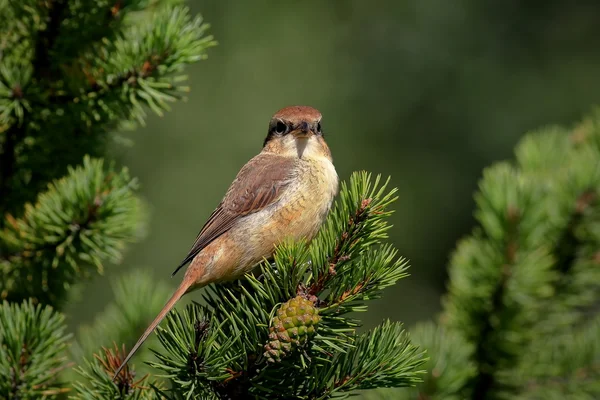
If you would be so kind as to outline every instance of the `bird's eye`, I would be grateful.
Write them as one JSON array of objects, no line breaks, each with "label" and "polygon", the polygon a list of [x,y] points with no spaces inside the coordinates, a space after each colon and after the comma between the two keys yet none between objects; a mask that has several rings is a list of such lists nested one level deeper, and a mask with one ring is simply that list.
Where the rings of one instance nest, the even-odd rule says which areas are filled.
[{"label": "bird's eye", "polygon": [[318,134],[322,133],[322,129],[320,121],[317,126],[317,133],[320,133]]},{"label": "bird's eye", "polygon": [[275,130],[278,134],[284,134],[286,133],[288,128],[286,124],[281,121],[278,121],[276,125]]}]

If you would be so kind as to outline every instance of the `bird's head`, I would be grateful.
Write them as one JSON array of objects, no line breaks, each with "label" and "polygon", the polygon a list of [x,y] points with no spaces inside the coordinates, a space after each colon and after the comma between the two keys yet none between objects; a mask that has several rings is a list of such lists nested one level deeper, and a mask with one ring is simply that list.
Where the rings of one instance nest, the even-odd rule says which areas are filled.
[{"label": "bird's head", "polygon": [[320,112],[314,108],[306,106],[291,106],[279,110],[272,118],[270,122],[267,136],[264,142],[264,146],[263,151],[271,152],[286,156],[293,156],[301,158],[306,157],[323,157],[331,158],[331,153],[324,139],[321,123],[322,116]]}]

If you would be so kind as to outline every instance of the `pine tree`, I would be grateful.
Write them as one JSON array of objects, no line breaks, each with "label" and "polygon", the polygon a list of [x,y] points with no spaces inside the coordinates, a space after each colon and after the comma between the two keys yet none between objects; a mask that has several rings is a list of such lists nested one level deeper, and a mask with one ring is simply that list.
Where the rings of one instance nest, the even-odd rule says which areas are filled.
[{"label": "pine tree", "polygon": [[138,271],[122,277],[113,284],[115,300],[90,326],[81,327],[75,338],[67,333],[61,308],[76,284],[120,260],[125,246],[143,235],[144,211],[137,194],[138,182],[124,169],[104,159],[109,142],[118,138],[116,134],[144,122],[147,108],[160,114],[189,89],[181,84],[183,67],[206,57],[206,50],[215,44],[201,18],[192,16],[179,0],[7,0],[0,2],[0,200],[0,266],[3,278],[0,282],[0,397],[9,399],[70,398],[80,399],[209,398],[327,398],[375,387],[411,386],[418,381],[417,367],[423,362],[420,350],[412,345],[401,324],[387,321],[371,331],[357,334],[360,322],[349,313],[366,310],[365,301],[378,297],[384,288],[405,277],[407,264],[390,245],[382,244],[395,191],[365,173],[355,174],[342,189],[339,201],[318,238],[311,243],[281,243],[272,263],[265,262],[258,267],[259,273],[235,282],[210,287],[205,293],[205,305],[194,304],[181,312],[172,312],[157,333],[158,341],[144,347],[154,348],[154,359],[145,350],[135,358],[149,360],[154,370],[137,364],[139,371],[158,371],[163,375],[138,374],[131,364],[112,382],[114,371],[142,328],[158,312],[169,290]]},{"label": "pine tree", "polygon": [[526,135],[518,145],[515,162],[500,162],[485,170],[475,198],[477,206],[475,214],[479,224],[470,236],[460,241],[450,261],[448,289],[444,302],[444,310],[437,323],[423,323],[412,331],[413,340],[428,350],[427,376],[417,389],[399,392],[398,398],[457,399],[587,399],[600,397],[600,316],[597,311],[600,298],[600,202],[600,117],[596,114],[573,128],[548,127]]},{"label": "pine tree", "polygon": [[102,160],[107,144],[115,138],[114,131],[143,122],[147,107],[160,114],[169,104],[184,95],[188,88],[181,86],[183,66],[206,57],[206,49],[215,44],[212,37],[206,35],[207,25],[198,17],[192,17],[180,1],[138,0],[80,0],[12,1],[0,2],[0,185],[0,236],[1,298],[11,301],[32,298],[43,304],[60,306],[72,284],[96,271],[102,271],[103,263],[119,261],[125,244],[139,238],[143,214],[140,202],[135,194],[138,184],[126,171]]},{"label": "pine tree", "polygon": [[[144,211],[136,192],[138,184],[125,168],[116,168],[113,162],[102,160],[109,144],[119,138],[116,134],[143,122],[148,109],[160,114],[169,107],[168,103],[183,97],[188,90],[184,83],[183,67],[206,57],[206,50],[216,44],[200,17],[193,17],[180,0],[1,0],[0,5],[0,223],[0,298],[4,302],[0,314],[0,398],[54,398],[69,389],[58,374],[71,369],[65,352],[71,336],[65,334],[64,317],[55,310],[63,305],[73,285],[102,270],[106,264],[120,261],[125,245],[143,235]],[[89,335],[83,334],[80,348],[89,350]],[[108,309],[99,325],[112,321]]]},{"label": "pine tree", "polygon": [[[362,389],[364,398],[477,399],[510,398],[525,399],[592,398],[599,397],[599,251],[600,119],[595,116],[572,129],[549,127],[526,135],[516,150],[516,161],[498,163],[485,171],[476,198],[478,227],[459,244],[451,259],[444,311],[437,321],[419,324],[407,334],[401,323],[386,321],[368,331],[360,331],[359,313],[367,311],[368,301],[382,295],[382,291],[407,276],[407,263],[386,240],[396,189],[364,172],[354,173],[342,187],[335,205],[319,234],[311,243],[280,243],[272,260],[266,260],[242,280],[206,287],[202,302],[171,312],[145,347],[113,382],[114,371],[149,320],[159,311],[170,290],[139,270],[121,277],[113,283],[114,301],[90,324],[69,335],[61,309],[76,284],[120,260],[125,246],[143,235],[144,208],[136,192],[139,182],[106,158],[107,145],[121,132],[143,122],[148,109],[160,114],[189,89],[182,85],[182,68],[203,58],[214,42],[201,18],[192,16],[180,0],[0,0],[0,253],[0,399],[156,399],[243,399],[248,398],[321,399],[347,397]],[[370,388],[414,388],[374,391]]]}]

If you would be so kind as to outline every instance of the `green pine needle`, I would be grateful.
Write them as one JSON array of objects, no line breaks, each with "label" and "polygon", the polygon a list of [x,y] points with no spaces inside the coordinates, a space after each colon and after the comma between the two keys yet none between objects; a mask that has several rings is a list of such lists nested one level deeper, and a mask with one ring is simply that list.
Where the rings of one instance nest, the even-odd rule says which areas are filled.
[{"label": "green pine needle", "polygon": [[120,349],[116,346],[113,348],[102,348],[102,351],[94,356],[90,361],[86,361],[85,366],[79,367],[75,370],[85,379],[86,383],[80,382],[74,382],[75,395],[69,397],[78,400],[95,400],[104,399],[129,400],[164,399],[165,397],[158,395],[164,388],[157,382],[147,375],[140,377],[136,376],[136,372],[128,365],[113,382],[114,372],[125,357],[126,353],[124,348]]},{"label": "green pine needle", "polygon": [[41,399],[54,399],[69,390],[58,378],[59,373],[67,367],[66,349],[71,335],[67,334],[63,315],[48,306],[34,305],[32,301],[17,304],[4,301],[0,307],[0,398],[7,399],[22,399],[26,400]]},{"label": "green pine needle", "polygon": [[[473,399],[504,396],[514,398],[515,393],[524,393],[525,398],[545,398],[553,389],[569,398],[577,393],[600,393],[600,387],[589,384],[597,375],[594,367],[590,368],[590,358],[596,364],[600,358],[595,344],[580,337],[586,344],[583,350],[572,335],[583,335],[590,323],[590,315],[596,315],[600,285],[599,259],[600,237],[600,126],[597,114],[571,130],[549,127],[525,136],[516,149],[516,163],[501,162],[485,170],[476,196],[477,208],[475,215],[480,224],[471,236],[460,242],[452,258],[449,273],[449,288],[443,320],[452,334],[457,334],[474,347],[469,363],[475,365],[477,373],[471,380],[464,382],[463,392]],[[560,354],[573,354],[570,370],[584,370],[585,379],[560,369]],[[441,385],[439,390],[430,390],[432,396],[444,393]],[[570,384],[582,386],[574,391],[567,388]]]},{"label": "green pine needle", "polygon": [[115,263],[120,261],[125,244],[141,236],[140,226],[143,216],[140,200],[134,194],[138,186],[136,181],[130,178],[127,170],[115,171],[113,167],[105,168],[103,161],[85,157],[82,167],[70,168],[68,175],[50,185],[45,193],[40,194],[35,204],[27,204],[23,218],[15,219],[8,215],[5,229],[0,232],[0,239],[4,251],[0,255],[0,267],[4,278],[0,282],[0,296],[9,299],[34,298],[43,303],[58,304],[65,299],[66,292],[73,283],[95,271],[102,272],[105,261]]}]

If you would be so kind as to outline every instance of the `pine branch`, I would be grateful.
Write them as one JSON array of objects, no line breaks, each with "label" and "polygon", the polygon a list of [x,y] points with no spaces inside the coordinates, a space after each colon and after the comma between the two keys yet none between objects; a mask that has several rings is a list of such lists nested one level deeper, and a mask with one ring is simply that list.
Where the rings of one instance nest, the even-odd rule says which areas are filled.
[{"label": "pine branch", "polygon": [[368,249],[359,259],[349,263],[338,269],[335,275],[329,278],[328,288],[329,292],[325,301],[320,303],[322,312],[332,311],[338,316],[349,312],[366,311],[365,307],[361,305],[364,300],[372,300],[380,297],[383,289],[394,284],[399,280],[407,276],[408,263],[406,259],[397,256],[397,250],[389,245],[384,245],[375,249]]},{"label": "pine branch", "polygon": [[422,323],[411,329],[411,340],[421,348],[427,349],[425,369],[427,373],[422,382],[416,388],[397,390],[389,398],[401,399],[440,400],[458,400],[470,397],[464,390],[477,374],[476,364],[472,360],[474,349],[471,343],[467,342],[457,333],[431,323]]},{"label": "pine branch", "polygon": [[208,317],[204,308],[195,302],[186,308],[183,313],[174,312],[169,315],[165,327],[159,327],[158,336],[160,342],[166,353],[155,352],[158,361],[150,364],[155,368],[163,371],[174,385],[173,396],[181,395],[185,397],[193,394],[202,398],[208,398],[213,395],[215,390],[222,389],[232,377],[232,370],[228,368],[231,362],[233,352],[235,357],[241,356],[230,349],[237,338],[227,336],[219,329],[219,321],[214,317]]},{"label": "pine branch", "polygon": [[37,37],[34,54],[32,62],[34,72],[33,77],[40,83],[46,80],[52,79],[52,76],[56,73],[53,70],[53,60],[51,56],[60,32],[60,28],[65,18],[68,5],[68,0],[49,0],[45,2],[48,15],[46,23],[43,30],[37,32]]},{"label": "pine branch", "polygon": [[14,300],[32,297],[43,303],[57,304],[64,300],[66,291],[75,281],[88,275],[92,268],[101,272],[105,261],[119,262],[124,245],[140,235],[139,225],[142,217],[139,200],[132,193],[138,186],[135,180],[130,179],[126,170],[117,173],[111,168],[105,169],[102,161],[85,158],[82,167],[71,169],[69,175],[50,186],[48,191],[40,195],[35,205],[26,205],[24,218],[18,219],[8,216],[5,230],[0,231],[1,246],[0,264],[4,278],[0,283],[0,292],[3,298]]},{"label": "pine branch", "polygon": [[[2,143],[2,147],[0,149],[0,199],[6,199],[9,188],[9,183],[14,175],[15,153],[16,146],[24,136],[24,131],[22,127],[11,127],[4,134],[4,139]],[[0,200],[0,210],[6,210],[6,206],[2,200]]]},{"label": "pine branch", "polygon": [[400,387],[411,386],[421,381],[413,371],[423,364],[422,355],[411,343],[401,324],[387,321],[371,331],[359,336],[356,340],[355,346],[346,352],[339,354],[330,362],[337,367],[333,368],[326,366],[323,370],[317,369],[313,378],[319,382],[314,386],[326,388],[314,399],[327,399],[337,394],[359,389],[370,389],[380,387]]},{"label": "pine branch", "polygon": [[[135,121],[143,123],[147,106],[160,115],[169,108],[168,103],[181,98],[189,89],[180,83],[186,78],[181,74],[184,67],[205,58],[207,49],[216,44],[211,36],[205,35],[208,27],[199,17],[192,18],[187,8],[176,5],[176,0],[99,0],[91,3],[81,0],[53,0],[42,2],[28,0],[23,3],[0,4],[0,20],[19,27],[14,35],[5,36],[15,45],[2,54],[2,68],[0,72],[0,130],[7,133],[0,136],[0,211],[20,215],[22,204],[33,199],[51,180],[64,174],[67,166],[77,163],[84,155],[101,156],[110,137],[107,132]],[[44,134],[59,129],[62,135]],[[115,23],[104,23],[104,16]],[[55,159],[54,154],[61,154],[60,160]]]},{"label": "pine branch", "polygon": [[[600,209],[597,199],[600,192],[600,124],[587,121],[570,132],[564,129],[549,128],[527,135],[518,146],[516,165],[501,163],[485,171],[476,199],[478,207],[476,215],[481,225],[471,236],[460,243],[451,261],[449,294],[445,302],[445,320],[451,331],[458,332],[470,343],[475,345],[472,361],[477,367],[477,373],[464,389],[474,399],[514,396],[527,390],[524,383],[536,368],[530,360],[538,360],[541,366],[546,361],[537,359],[536,354],[546,352],[548,344],[541,338],[568,335],[598,313],[600,278],[596,258],[600,244]],[[550,387],[558,381],[549,380]]]},{"label": "pine branch", "polygon": [[[544,205],[547,216],[547,223],[550,227],[547,237],[555,261],[554,268],[557,273],[557,278],[553,284],[554,300],[546,304],[542,313],[545,317],[538,327],[538,335],[556,334],[563,329],[569,330],[575,324],[590,320],[589,312],[596,307],[600,276],[597,272],[595,255],[600,244],[595,228],[599,221],[600,210],[597,199],[600,192],[600,150],[595,144],[600,132],[594,118],[590,118],[577,126],[570,132],[554,130],[533,135],[523,141],[517,148],[518,161],[525,174],[535,174],[544,186],[548,200]],[[539,159],[560,160],[562,162],[551,161],[539,168]]]},{"label": "pine branch", "polygon": [[[59,33],[59,28],[63,21],[66,4],[66,0],[49,0],[42,6],[46,9],[37,16],[45,16],[46,21],[41,30],[33,30],[29,33],[33,36],[32,42],[33,52],[31,62],[31,79],[41,83],[50,78],[52,73],[51,69],[52,61],[50,55]],[[9,125],[0,154],[0,207],[0,211],[10,211],[6,202],[10,198],[8,194],[16,167],[16,149],[25,139],[27,135],[27,124],[23,122],[27,117],[21,108],[19,123],[3,118]],[[11,99],[18,104],[28,89],[29,78],[22,83],[15,83],[9,88],[10,93],[9,104]],[[22,4],[23,10],[15,11],[17,15],[25,13],[28,5]],[[37,10],[38,6],[29,5],[30,9]],[[15,7],[5,5],[4,8]],[[31,29],[36,25],[31,24]]]},{"label": "pine branch", "polygon": [[[151,365],[163,371],[173,384],[173,397],[178,398],[197,396],[204,398],[267,398],[312,399],[338,396],[362,388],[411,385],[418,379],[415,370],[423,361],[398,324],[385,323],[368,334],[359,336],[354,332],[360,321],[343,316],[350,311],[366,309],[364,302],[378,296],[383,289],[406,275],[406,261],[397,258],[396,250],[389,246],[376,247],[388,228],[384,219],[391,213],[386,209],[394,199],[395,188],[387,191],[378,178],[372,181],[367,173],[356,173],[342,187],[340,198],[319,235],[308,247],[303,243],[284,243],[277,248],[273,264],[262,263],[258,277],[249,274],[245,280],[209,287],[205,295],[206,306],[193,305],[184,314],[170,313],[165,328],[157,331],[166,353],[157,353],[158,361]],[[335,275],[330,272],[331,263],[335,264]],[[319,286],[319,290],[311,292],[313,285]],[[340,225],[338,221],[352,221]]]},{"label": "pine branch", "polygon": [[474,359],[478,369],[478,374],[474,379],[473,399],[484,399],[493,388],[495,384],[495,372],[498,368],[501,359],[493,357],[493,351],[490,351],[490,341],[494,341],[493,337],[498,326],[494,326],[493,320],[501,318],[501,314],[504,310],[504,298],[513,265],[515,262],[516,253],[518,245],[516,235],[519,220],[518,211],[510,207],[507,212],[508,234],[504,248],[504,258],[505,262],[501,267],[501,272],[500,277],[493,290],[491,298],[491,307],[480,331],[480,336],[477,341],[474,353]]},{"label": "pine branch", "polygon": [[561,398],[595,398],[600,392],[600,323],[600,317],[596,316],[583,327],[575,327],[568,332],[558,335],[541,338],[539,348],[543,347],[543,351],[539,351],[526,358],[515,375],[521,379],[524,390],[518,399]]},{"label": "pine branch", "polygon": [[130,14],[142,11],[148,4],[148,0],[98,0],[91,2],[83,0],[69,0],[66,5],[67,22],[61,26],[61,34],[58,38],[55,49],[55,59],[63,66],[68,65],[75,59],[102,41],[108,42],[113,41],[126,24],[127,18]]},{"label": "pine branch", "polygon": [[177,100],[189,88],[177,85],[186,77],[179,75],[185,65],[206,58],[206,50],[216,44],[211,36],[204,36],[209,26],[203,23],[201,17],[191,18],[186,7],[177,7],[160,12],[144,25],[133,25],[115,40],[87,55],[80,63],[84,81],[76,81],[76,86],[84,89],[74,93],[58,93],[52,96],[52,102],[73,107],[84,112],[84,123],[135,118],[142,124],[145,116],[144,105],[149,107],[160,116],[168,107],[167,102]]},{"label": "pine branch", "polygon": [[[130,349],[147,326],[163,307],[165,300],[169,297],[171,290],[166,284],[160,282],[156,283],[156,279],[150,274],[141,270],[137,270],[126,274],[112,283],[112,288],[114,299],[100,314],[95,317],[93,324],[80,327],[77,337],[78,341],[75,351],[75,358],[79,360],[90,355],[101,347],[110,347],[114,342],[123,344]],[[149,354],[148,348],[153,346],[153,338],[149,339],[143,349],[136,354],[136,359],[147,359]],[[139,365],[137,370],[142,371],[146,369]]]},{"label": "pine branch", "polygon": [[[502,163],[485,171],[476,199],[479,208],[476,214],[483,228],[460,243],[451,261],[449,294],[446,302],[446,317],[450,328],[463,332],[467,341],[476,344],[474,356],[478,371],[473,383],[473,398],[486,398],[491,391],[499,390],[496,376],[499,371],[514,363],[529,339],[525,331],[536,322],[535,313],[541,301],[551,293],[548,289],[553,281],[552,258],[540,245],[540,239],[546,235],[543,220],[545,216],[540,210],[541,192],[532,180],[524,179],[512,166]],[[512,337],[510,342],[504,339],[508,336]]]},{"label": "pine branch", "polygon": [[31,301],[20,304],[10,304],[4,300],[0,308],[0,397],[7,399],[31,399],[38,398],[53,399],[69,390],[64,385],[57,381],[58,373],[68,366],[65,352],[70,335],[66,334],[66,328],[63,315],[57,313],[50,307],[35,306]]},{"label": "pine branch", "polygon": [[389,180],[381,185],[379,176],[372,185],[368,176],[364,174],[360,176],[355,176],[349,187],[342,183],[340,194],[340,200],[331,212],[325,227],[311,245],[312,275],[305,286],[309,295],[319,295],[339,270],[379,240],[387,238],[386,230],[390,229],[385,220],[392,212],[385,209],[397,199],[395,188],[384,194]]},{"label": "pine branch", "polygon": [[[0,298],[16,302],[28,297],[32,302],[62,305],[70,287],[95,271],[102,272],[105,263],[120,261],[125,244],[141,236],[142,203],[133,195],[138,183],[124,170],[118,171],[94,157],[102,156],[115,128],[138,121],[143,123],[147,106],[160,115],[168,106],[168,102],[181,98],[189,89],[182,85],[184,67],[206,57],[206,50],[216,43],[206,34],[208,27],[199,17],[193,18],[181,0],[30,0],[14,1],[0,0],[0,215]],[[167,288],[154,288],[147,275],[127,277],[136,281],[137,296],[131,296],[125,282],[116,287],[117,305],[107,309],[90,331],[84,333],[88,348],[104,344],[108,333],[121,341],[129,341],[160,308]],[[132,370],[126,370],[115,386],[107,375],[123,357],[118,350],[105,350],[80,371],[85,381],[78,384],[75,398],[156,398],[164,390],[145,378],[135,380]],[[53,353],[44,348],[32,356],[23,352],[19,362],[28,364],[2,370],[2,362],[14,362],[13,348],[1,342],[0,374],[9,378],[0,383],[11,382],[8,398],[54,398],[62,392],[62,386],[53,383],[57,371],[50,369],[28,376],[26,368],[38,354],[47,365],[55,362]],[[0,312],[0,339],[11,338],[3,332],[11,312],[5,306]],[[46,334],[43,330],[31,333],[31,342]],[[63,343],[56,340],[55,351],[64,351]],[[62,332],[63,327],[55,326],[57,333]]]},{"label": "pine branch", "polygon": [[107,348],[103,348],[101,353],[94,356],[93,360],[87,362],[85,367],[78,367],[77,372],[90,384],[85,384],[81,382],[76,382],[74,386],[77,394],[71,398],[82,400],[113,399],[122,400],[164,399],[164,397],[156,395],[163,389],[157,382],[153,380],[147,375],[137,378],[134,370],[129,367],[125,367],[114,382],[112,380],[115,371],[119,366],[126,355],[125,348],[120,349],[115,345],[114,349]]},{"label": "pine branch", "polygon": [[576,259],[576,251],[583,243],[576,233],[582,224],[584,215],[589,208],[592,207],[597,200],[597,196],[594,190],[584,190],[578,197],[569,218],[567,225],[554,249],[558,270],[563,274],[567,274],[571,269]]}]

